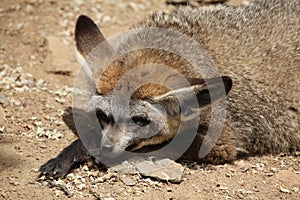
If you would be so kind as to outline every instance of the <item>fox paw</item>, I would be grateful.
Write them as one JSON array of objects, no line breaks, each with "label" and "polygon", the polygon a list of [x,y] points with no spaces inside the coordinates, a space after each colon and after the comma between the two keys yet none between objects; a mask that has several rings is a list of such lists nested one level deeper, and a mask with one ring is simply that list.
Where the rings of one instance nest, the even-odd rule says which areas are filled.
[{"label": "fox paw", "polygon": [[63,177],[70,171],[71,167],[71,165],[69,165],[63,162],[62,161],[60,158],[55,158],[51,159],[41,166],[39,170],[40,172],[40,177],[44,175],[44,176],[54,178],[58,178]]}]

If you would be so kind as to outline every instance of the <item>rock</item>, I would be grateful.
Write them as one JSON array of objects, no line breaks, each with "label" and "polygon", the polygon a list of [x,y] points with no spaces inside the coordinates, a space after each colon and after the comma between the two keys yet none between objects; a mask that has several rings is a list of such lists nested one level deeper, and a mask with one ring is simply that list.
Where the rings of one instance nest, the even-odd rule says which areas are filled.
[{"label": "rock", "polygon": [[66,176],[67,180],[71,181],[75,180],[76,177],[75,177],[74,173],[70,173]]},{"label": "rock", "polygon": [[76,186],[76,188],[80,190],[82,190],[86,188],[86,184],[82,183]]},{"label": "rock", "polygon": [[145,161],[137,164],[136,168],[141,175],[148,177],[152,177],[161,180],[176,183],[178,183],[182,181],[183,167],[179,164],[169,159],[162,159],[164,160],[159,160],[154,162],[150,161]]},{"label": "rock", "polygon": [[281,186],[280,187],[280,191],[284,193],[291,193],[290,190],[287,189]]},{"label": "rock", "polygon": [[10,102],[9,101],[4,95],[0,94],[0,105],[4,108],[5,108],[10,105]]},{"label": "rock", "polygon": [[114,166],[109,169],[109,171],[113,171],[121,174],[123,175],[119,178],[124,182],[124,184],[128,185],[135,184],[135,180],[129,180],[132,179],[128,176],[124,176],[126,175],[133,174],[140,174],[143,176],[155,178],[159,180],[167,181],[169,182],[178,183],[182,181],[181,177],[182,177],[183,172],[184,168],[179,164],[169,159],[158,160],[154,162],[153,161],[137,159],[130,161],[126,161],[119,165]]},{"label": "rock", "polygon": [[126,185],[129,186],[134,186],[136,183],[137,182],[130,177],[125,175],[121,175],[123,176],[120,176],[121,181]]},{"label": "rock", "polygon": [[116,177],[116,173],[113,173],[109,172],[101,177],[103,178],[102,179],[105,181],[107,181],[114,177]]},{"label": "rock", "polygon": [[297,193],[299,192],[299,187],[293,187],[292,190],[293,191]]},{"label": "rock", "polygon": [[3,108],[0,106],[0,133],[2,129],[3,132],[2,127],[6,126],[5,125],[5,121],[4,118],[6,114]]},{"label": "rock", "polygon": [[97,177],[95,180],[95,183],[103,183],[104,181],[105,180],[101,177]]},{"label": "rock", "polygon": [[119,172],[120,173],[129,175],[130,174],[138,174],[138,171],[136,169],[136,165],[132,162],[128,162],[126,161],[118,165],[116,165],[110,168],[109,171]]}]

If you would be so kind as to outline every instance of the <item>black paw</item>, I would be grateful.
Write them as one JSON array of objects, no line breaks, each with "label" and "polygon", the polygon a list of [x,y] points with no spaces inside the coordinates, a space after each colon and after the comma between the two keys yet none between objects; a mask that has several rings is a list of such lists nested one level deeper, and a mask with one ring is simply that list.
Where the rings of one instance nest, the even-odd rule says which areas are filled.
[{"label": "black paw", "polygon": [[70,170],[72,166],[67,164],[61,159],[57,157],[58,158],[55,158],[51,159],[41,166],[39,170],[40,172],[40,177],[44,175],[44,176],[53,178],[57,178],[64,177]]}]

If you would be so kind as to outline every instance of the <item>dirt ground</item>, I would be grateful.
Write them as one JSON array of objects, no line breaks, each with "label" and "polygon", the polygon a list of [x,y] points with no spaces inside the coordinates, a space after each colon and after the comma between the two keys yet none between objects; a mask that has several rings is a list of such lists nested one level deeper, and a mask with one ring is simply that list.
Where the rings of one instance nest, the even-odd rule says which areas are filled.
[{"label": "dirt ground", "polygon": [[[86,14],[95,20],[106,36],[118,33],[156,10],[171,10],[176,8],[172,5],[168,5],[162,0],[139,0],[129,1],[91,0],[87,1],[81,0],[0,0],[0,7],[0,176],[0,199],[68,199],[67,195],[59,187],[51,187],[46,181],[38,180],[38,167],[54,156],[76,138],[63,122],[62,116],[66,109],[72,105],[72,89],[79,66],[76,62],[74,55],[73,31],[76,19],[79,14]],[[192,163],[185,165],[184,178],[179,185],[133,175],[131,177],[135,182],[132,187],[124,184],[119,174],[104,170],[98,170],[89,165],[85,165],[75,170],[64,179],[54,180],[55,183],[65,186],[72,195],[73,199],[161,199],[295,199],[300,199],[300,154],[293,156],[281,155],[273,156],[255,157],[229,164],[215,166]],[[229,2],[236,5],[243,3],[237,0]]]}]

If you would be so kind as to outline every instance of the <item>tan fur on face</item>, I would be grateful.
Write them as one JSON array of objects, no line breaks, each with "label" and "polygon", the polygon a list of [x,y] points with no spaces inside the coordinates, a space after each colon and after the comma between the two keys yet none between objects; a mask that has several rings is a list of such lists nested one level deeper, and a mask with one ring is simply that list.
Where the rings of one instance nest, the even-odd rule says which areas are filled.
[{"label": "tan fur on face", "polygon": [[[155,69],[155,65],[162,65],[170,68],[176,71],[176,73],[180,74],[187,79],[192,78],[200,78],[200,75],[193,73],[192,66],[178,55],[168,52],[162,50],[150,49],[144,49],[142,50],[135,50],[116,60],[109,65],[101,75],[97,83],[97,92],[100,94],[108,94],[112,92],[115,88],[118,82],[128,71],[133,70],[137,67],[149,64],[154,64],[153,69],[154,68],[151,72],[151,76],[154,82],[157,78],[162,82],[167,82],[168,77],[164,77],[161,71]],[[136,89],[131,98],[139,99],[143,99],[150,98],[154,96],[161,95],[171,90],[164,85],[152,83],[148,83]],[[142,80],[145,75],[142,73],[134,73],[134,76],[131,76],[121,84],[129,88],[131,84],[135,80]],[[175,82],[168,84],[174,85],[179,84]],[[173,60],[170,64],[167,60]],[[178,67],[178,65],[185,66],[183,67]]]}]

